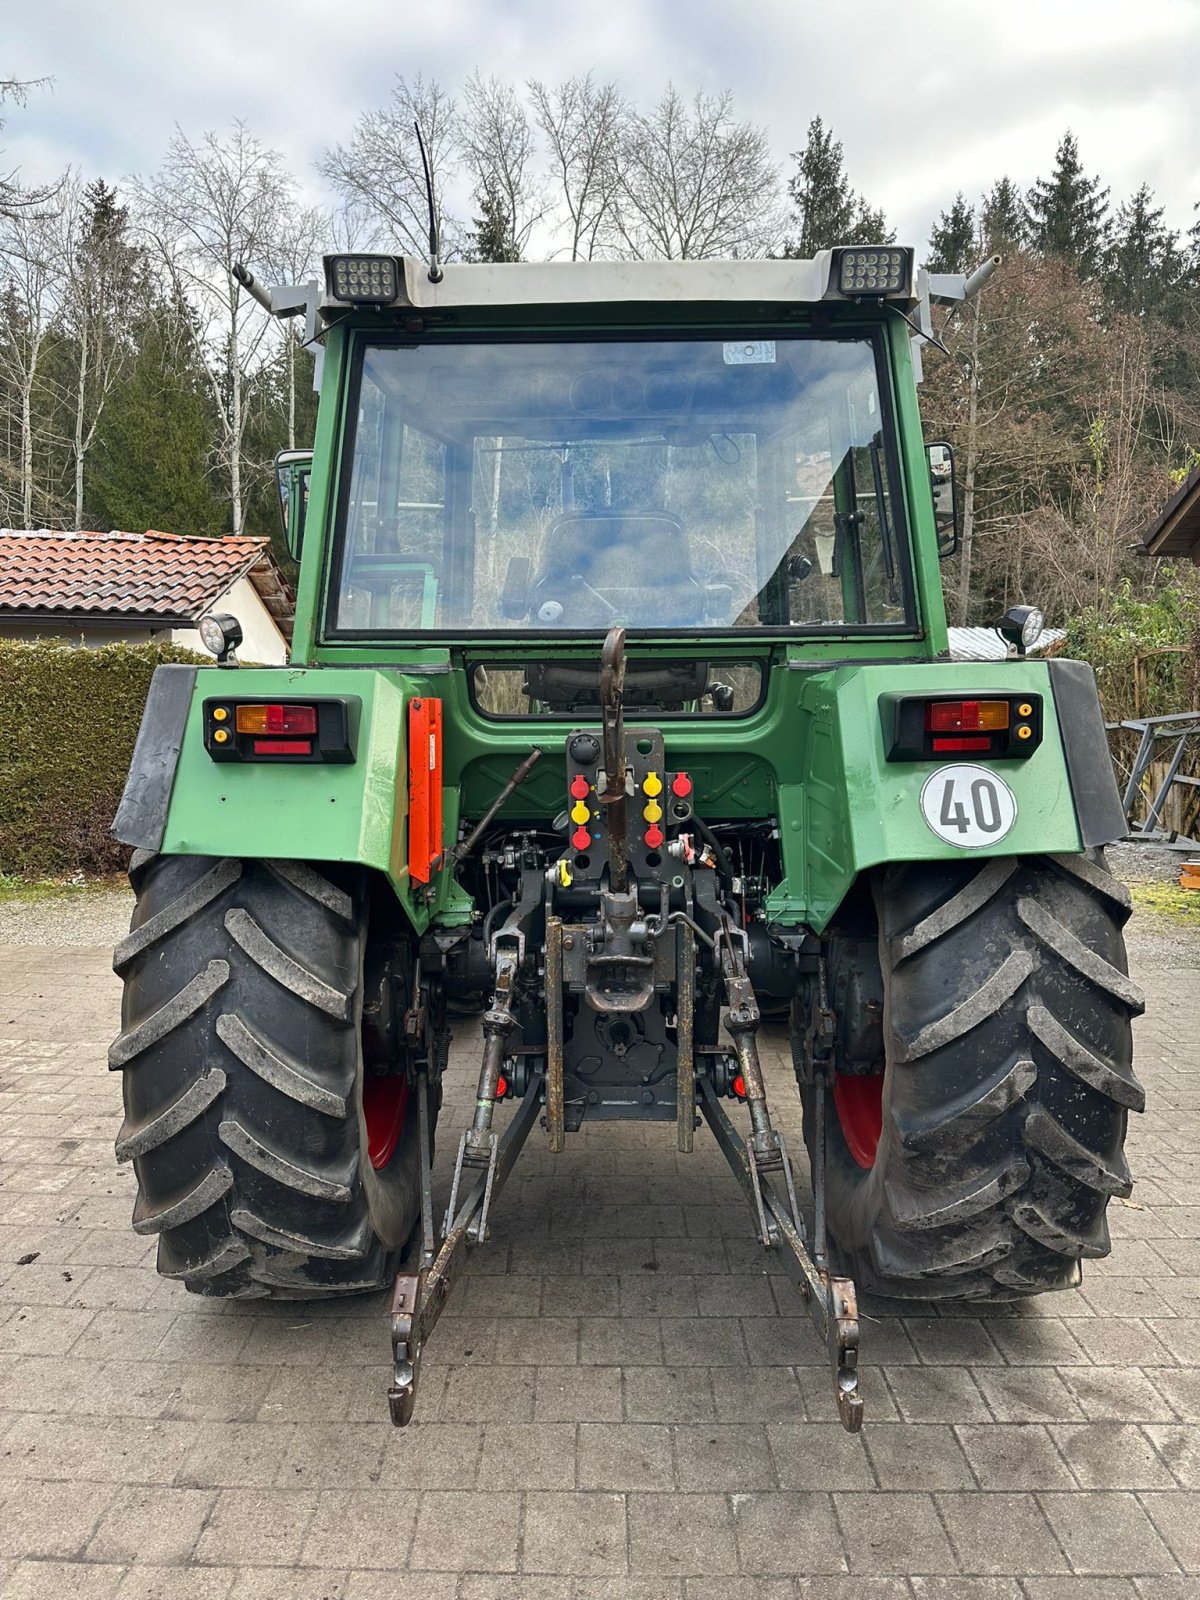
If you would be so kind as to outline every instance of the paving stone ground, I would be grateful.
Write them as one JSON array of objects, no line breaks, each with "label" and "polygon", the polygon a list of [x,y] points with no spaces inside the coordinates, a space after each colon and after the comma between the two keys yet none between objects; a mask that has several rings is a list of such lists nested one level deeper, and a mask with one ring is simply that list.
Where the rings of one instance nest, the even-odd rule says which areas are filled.
[{"label": "paving stone ground", "polygon": [[[1134,1199],[1111,1206],[1112,1256],[1087,1267],[1082,1289],[1003,1313],[932,1314],[924,1306],[866,1306],[862,1357],[868,1424],[857,1438],[837,1427],[822,1351],[789,1284],[764,1272],[739,1193],[703,1129],[693,1158],[675,1156],[671,1127],[591,1127],[553,1159],[535,1135],[496,1211],[494,1243],[478,1253],[427,1349],[416,1421],[402,1433],[387,1424],[386,1301],[281,1306],[204,1302],[154,1274],[154,1244],[129,1230],[133,1180],[112,1161],[121,1091],[104,1065],[119,1006],[107,948],[0,947],[0,1596],[312,1600],[1129,1600],[1186,1600],[1200,1587],[1200,970],[1134,937],[1134,964],[1150,1005],[1137,1030],[1138,1064],[1150,1105],[1130,1131]],[[473,1093],[479,1036],[468,1023],[455,1043],[442,1139],[441,1180]],[[785,1038],[773,1034],[767,1048],[770,1089],[796,1152],[802,1149]]]}]

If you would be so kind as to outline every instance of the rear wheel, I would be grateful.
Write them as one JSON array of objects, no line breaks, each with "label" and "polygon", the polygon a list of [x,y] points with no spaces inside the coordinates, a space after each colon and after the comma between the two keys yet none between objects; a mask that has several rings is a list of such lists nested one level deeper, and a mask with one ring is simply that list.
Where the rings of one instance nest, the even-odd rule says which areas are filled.
[{"label": "rear wheel", "polygon": [[110,1066],[123,1072],[125,1119],[116,1144],[118,1159],[132,1161],[139,1185],[132,1226],[141,1233],[158,1235],[158,1270],[196,1292],[217,1296],[307,1298],[374,1290],[387,1282],[394,1253],[404,1245],[420,1212],[417,1119],[406,1075],[374,1076],[365,1071],[360,1029],[366,918],[363,884],[354,873],[287,861],[258,862],[182,856],[138,856],[130,871],[137,898],[131,932],[115,952],[114,968],[124,981],[122,1032],[110,1050]]},{"label": "rear wheel", "polygon": [[[862,1286],[886,1295],[914,1298],[1007,1298],[1076,1284],[1082,1259],[1108,1254],[1107,1203],[1132,1189],[1123,1151],[1128,1111],[1142,1109],[1145,1096],[1132,1071],[1131,1018],[1142,1010],[1141,994],[1129,979],[1121,929],[1129,914],[1129,896],[1094,855],[895,865],[874,878],[884,999],[884,1057],[876,1074],[833,1075],[826,1091],[828,1229],[836,1255]],[[801,1075],[807,1140],[812,1140],[812,1091]]]}]

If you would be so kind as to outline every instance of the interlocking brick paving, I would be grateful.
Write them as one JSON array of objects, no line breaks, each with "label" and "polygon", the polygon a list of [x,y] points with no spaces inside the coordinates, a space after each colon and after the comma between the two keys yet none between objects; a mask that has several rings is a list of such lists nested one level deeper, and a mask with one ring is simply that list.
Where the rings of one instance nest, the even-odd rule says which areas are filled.
[{"label": "interlocking brick paving", "polygon": [[[861,1357],[868,1423],[857,1439],[837,1427],[823,1352],[789,1283],[765,1269],[739,1192],[704,1129],[692,1158],[676,1155],[672,1126],[591,1126],[554,1159],[536,1133],[495,1211],[494,1242],[476,1254],[426,1352],[415,1423],[402,1433],[388,1425],[386,1298],[312,1305],[206,1302],[155,1276],[154,1243],[130,1232],[132,1177],[112,1160],[121,1089],[104,1064],[120,1001],[107,949],[0,946],[0,1596],[386,1600],[1176,1600],[1200,1595],[1200,981],[1176,939],[1167,953],[1134,937],[1134,967],[1149,999],[1136,1042],[1149,1110],[1130,1127],[1133,1201],[1111,1206],[1112,1257],[1087,1266],[1081,1290],[995,1311],[866,1304]],[[439,1198],[444,1205],[447,1161],[473,1097],[479,1032],[459,1024],[442,1124]],[[774,1033],[765,1052],[773,1103],[797,1153],[803,1150],[785,1037]]]}]

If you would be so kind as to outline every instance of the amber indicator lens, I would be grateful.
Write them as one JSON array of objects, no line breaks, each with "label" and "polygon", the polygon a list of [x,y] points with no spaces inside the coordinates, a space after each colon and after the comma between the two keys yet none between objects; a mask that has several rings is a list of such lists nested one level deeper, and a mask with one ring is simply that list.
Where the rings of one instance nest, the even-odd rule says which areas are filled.
[{"label": "amber indicator lens", "polygon": [[950,734],[1001,731],[1008,728],[1010,719],[1010,706],[1007,700],[933,701],[926,706],[925,726],[928,732]]},{"label": "amber indicator lens", "polygon": [[235,710],[235,725],[238,734],[272,735],[317,735],[317,708],[311,705],[277,703],[268,704],[238,705]]}]

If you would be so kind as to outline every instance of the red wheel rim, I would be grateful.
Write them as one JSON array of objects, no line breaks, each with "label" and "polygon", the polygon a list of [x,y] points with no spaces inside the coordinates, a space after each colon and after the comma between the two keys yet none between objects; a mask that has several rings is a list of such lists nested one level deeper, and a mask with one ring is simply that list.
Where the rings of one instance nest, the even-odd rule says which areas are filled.
[{"label": "red wheel rim", "polygon": [[866,1076],[841,1074],[834,1071],[832,1095],[840,1126],[849,1151],[858,1165],[866,1170],[873,1167],[882,1130],[883,1072]]},{"label": "red wheel rim", "polygon": [[369,1076],[364,1083],[363,1106],[367,1132],[368,1156],[373,1168],[378,1170],[386,1166],[394,1153],[404,1125],[409,1094],[409,1084],[406,1075]]}]

